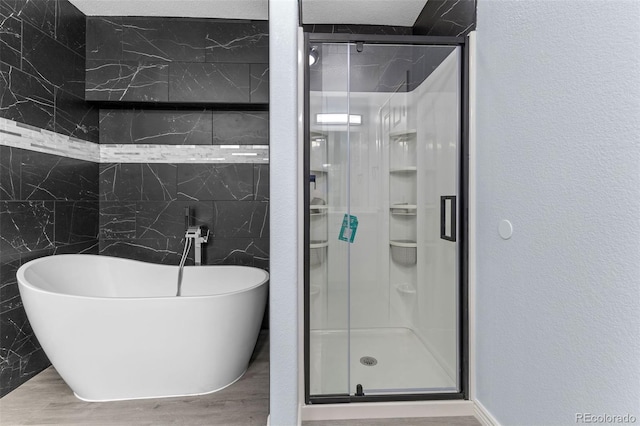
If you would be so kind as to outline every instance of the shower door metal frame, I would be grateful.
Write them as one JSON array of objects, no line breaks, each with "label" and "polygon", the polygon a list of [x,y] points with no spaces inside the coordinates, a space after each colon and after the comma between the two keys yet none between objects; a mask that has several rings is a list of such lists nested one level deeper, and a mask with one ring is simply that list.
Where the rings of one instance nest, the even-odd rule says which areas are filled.
[{"label": "shower door metal frame", "polygon": [[457,221],[459,225],[459,304],[459,364],[460,392],[450,393],[435,393],[370,395],[358,396],[347,394],[338,394],[310,395],[310,209],[308,208],[310,200],[310,187],[308,183],[310,172],[310,73],[308,61],[304,60],[304,159],[303,170],[304,186],[304,356],[304,387],[306,404],[321,404],[363,402],[417,401],[436,400],[456,400],[469,399],[469,349],[468,286],[468,200],[469,178],[469,62],[468,37],[398,36],[312,33],[304,32],[305,50],[312,43],[346,43],[414,45],[452,46],[461,48],[461,78],[460,121],[461,131],[459,169],[460,176]]}]

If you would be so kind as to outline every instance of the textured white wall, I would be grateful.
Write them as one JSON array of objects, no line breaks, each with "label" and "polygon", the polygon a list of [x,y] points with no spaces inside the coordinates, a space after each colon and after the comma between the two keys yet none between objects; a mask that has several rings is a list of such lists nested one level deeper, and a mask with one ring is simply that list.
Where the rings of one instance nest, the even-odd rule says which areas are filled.
[{"label": "textured white wall", "polygon": [[298,277],[299,273],[298,256],[298,184],[299,179],[298,134],[298,6],[297,0],[271,0],[269,4],[270,58],[270,164],[270,402],[270,424],[276,426],[298,425],[298,351],[302,344],[298,342]]},{"label": "textured white wall", "polygon": [[[483,0],[478,2],[477,49],[477,361],[477,398],[502,425],[576,424],[576,413],[611,414],[633,414],[640,420],[640,1],[505,1]],[[496,230],[501,219],[509,219],[515,225],[512,239],[502,240]]]}]

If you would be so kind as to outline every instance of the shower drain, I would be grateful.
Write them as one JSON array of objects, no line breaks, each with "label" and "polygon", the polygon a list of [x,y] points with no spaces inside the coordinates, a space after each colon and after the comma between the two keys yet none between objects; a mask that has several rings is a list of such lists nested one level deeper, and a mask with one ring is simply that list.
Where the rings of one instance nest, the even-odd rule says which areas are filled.
[{"label": "shower drain", "polygon": [[377,363],[377,359],[373,357],[369,356],[365,356],[360,358],[360,363],[366,366],[375,366]]}]

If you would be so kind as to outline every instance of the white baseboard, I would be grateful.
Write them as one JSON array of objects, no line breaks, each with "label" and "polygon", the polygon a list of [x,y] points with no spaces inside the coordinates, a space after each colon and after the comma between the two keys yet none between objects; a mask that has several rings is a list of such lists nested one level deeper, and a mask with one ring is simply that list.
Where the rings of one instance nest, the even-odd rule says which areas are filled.
[{"label": "white baseboard", "polygon": [[474,401],[474,415],[479,422],[484,426],[500,426],[500,424],[486,408],[478,401]]}]

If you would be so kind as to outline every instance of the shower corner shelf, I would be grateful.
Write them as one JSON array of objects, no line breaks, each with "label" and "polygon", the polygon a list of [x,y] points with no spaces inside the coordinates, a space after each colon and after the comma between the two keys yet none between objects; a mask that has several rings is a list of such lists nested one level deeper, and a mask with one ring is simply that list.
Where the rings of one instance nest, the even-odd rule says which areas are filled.
[{"label": "shower corner shelf", "polygon": [[392,215],[403,216],[416,216],[417,206],[412,204],[397,203],[390,206],[390,210]]},{"label": "shower corner shelf", "polygon": [[407,130],[406,130],[390,132],[389,135],[390,138],[397,138],[405,136],[412,136],[417,134],[417,133],[416,129],[409,129]]},{"label": "shower corner shelf", "polygon": [[390,169],[389,172],[392,173],[407,173],[416,172],[417,170],[417,166],[405,166],[403,167],[395,167]]},{"label": "shower corner shelf", "polygon": [[310,248],[313,249],[318,249],[328,247],[328,241],[314,241],[312,240],[309,245]]},{"label": "shower corner shelf", "polygon": [[309,207],[310,215],[313,216],[319,216],[326,215],[328,210],[328,205],[325,205],[318,204],[314,205],[310,205]]},{"label": "shower corner shelf", "polygon": [[321,290],[322,287],[320,285],[311,283],[313,284],[310,284],[310,295],[312,296],[316,296],[320,294]]},{"label": "shower corner shelf", "polygon": [[417,248],[417,244],[415,241],[407,240],[390,240],[390,245],[394,247],[413,248]]},{"label": "shower corner shelf", "polygon": [[416,294],[416,290],[412,284],[406,283],[400,283],[394,285],[395,289],[401,294],[406,295],[414,295]]},{"label": "shower corner shelf", "polygon": [[391,250],[391,256],[392,260],[402,265],[408,266],[415,265],[417,261],[417,244],[415,241],[407,240],[390,240],[389,242]]}]

